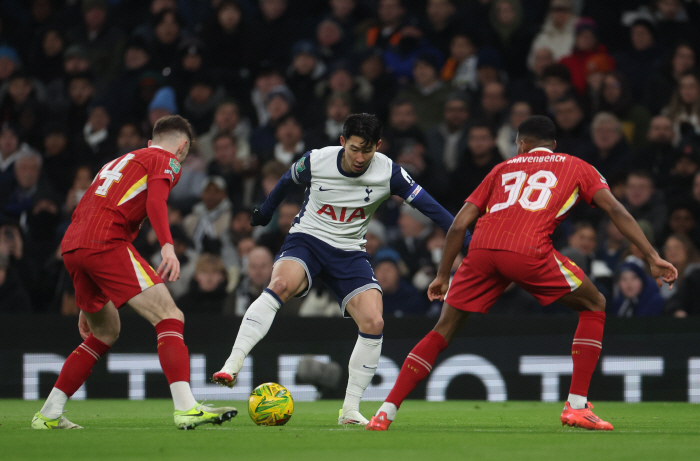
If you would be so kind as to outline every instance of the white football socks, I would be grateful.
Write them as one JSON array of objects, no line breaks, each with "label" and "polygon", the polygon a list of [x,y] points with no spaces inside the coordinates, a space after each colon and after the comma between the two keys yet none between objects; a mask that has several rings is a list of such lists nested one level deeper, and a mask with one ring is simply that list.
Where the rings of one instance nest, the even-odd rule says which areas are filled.
[{"label": "white football socks", "polygon": [[585,396],[581,396],[573,394],[569,394],[568,397],[567,401],[568,401],[572,409],[582,409],[586,408],[587,401],[587,397]]},{"label": "white football socks", "polygon": [[64,407],[69,397],[62,391],[54,387],[50,393],[45,403],[40,412],[45,417],[51,419],[57,419],[62,415]]},{"label": "white football socks", "polygon": [[256,344],[267,334],[277,312],[281,306],[279,298],[272,294],[266,289],[249,307],[245,313],[237,336],[233,346],[231,354],[221,370],[231,374],[238,373],[242,367],[245,358]]},{"label": "white football socks", "polygon": [[383,412],[387,413],[387,419],[391,421],[395,419],[397,411],[398,410],[395,404],[387,402],[384,402],[377,411],[375,416],[380,414],[378,413]]},{"label": "white football socks", "polygon": [[182,411],[186,411],[195,407],[198,403],[193,396],[189,383],[185,381],[179,381],[171,384],[170,387],[175,410]]},{"label": "white football socks", "polygon": [[349,371],[349,377],[345,399],[343,405],[343,413],[353,410],[359,411],[359,404],[365,390],[370,383],[376,371],[381,352],[381,348],[383,339],[382,335],[367,335],[360,332],[355,347],[351,355],[348,367]]}]

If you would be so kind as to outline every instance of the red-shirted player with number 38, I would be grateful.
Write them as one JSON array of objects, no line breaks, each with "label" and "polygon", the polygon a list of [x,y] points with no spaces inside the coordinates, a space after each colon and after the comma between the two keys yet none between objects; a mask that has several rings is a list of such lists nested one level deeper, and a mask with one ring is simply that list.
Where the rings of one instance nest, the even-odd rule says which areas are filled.
[{"label": "red-shirted player with number 38", "polygon": [[[34,429],[80,429],[79,425],[69,422],[62,414],[66,402],[88,378],[96,361],[107,352],[115,342],[120,332],[120,322],[117,309],[127,303],[139,314],[155,326],[160,364],[171,388],[175,409],[174,415],[175,425],[181,429],[190,429],[205,423],[221,424],[236,415],[236,409],[231,407],[213,408],[198,404],[193,397],[189,384],[190,371],[188,350],[183,341],[184,315],[176,306],[161,277],[173,281],[179,279],[180,265],[175,255],[168,220],[167,197],[180,178],[181,163],[187,156],[193,137],[189,122],[180,116],[167,116],[157,121],[147,148],[131,152],[108,163],[101,169],[77,206],[61,245],[64,263],[73,280],[77,304],[80,309],[79,330],[84,341],[66,360],[56,383],[43,407],[34,417],[31,424]],[[131,244],[147,216],[162,247],[162,262],[156,272],[138,253]]]},{"label": "red-shirted player with number 38", "polygon": [[[594,415],[587,400],[588,388],[601,351],[605,314],[605,299],[579,267],[554,249],[549,235],[580,199],[605,211],[624,235],[642,251],[659,286],[662,280],[672,285],[677,277],[677,270],[668,262],[660,258],[633,218],[611,193],[605,179],[589,164],[572,156],[556,153],[555,128],[551,120],[543,116],[532,116],[519,125],[516,141],[519,155],[496,166],[467,200],[448,232],[437,277],[430,285],[428,295],[431,300],[445,300],[440,319],[434,328],[409,354],[388,397],[367,426],[368,430],[387,430],[402,402],[421,380],[427,377],[439,353],[445,349],[472,312],[486,313],[510,283],[514,282],[529,292],[543,305],[557,301],[577,311],[580,319],[572,345],[573,372],[570,392],[561,417],[561,424],[597,430],[613,430],[612,425]],[[467,255],[449,285],[450,269],[460,250],[467,227],[479,217]]]}]

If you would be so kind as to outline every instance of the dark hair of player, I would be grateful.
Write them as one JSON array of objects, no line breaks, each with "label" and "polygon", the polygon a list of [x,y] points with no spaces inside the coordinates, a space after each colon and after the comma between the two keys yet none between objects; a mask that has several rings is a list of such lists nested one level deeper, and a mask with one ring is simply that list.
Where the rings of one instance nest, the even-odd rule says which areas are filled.
[{"label": "dark hair of player", "polygon": [[187,120],[178,115],[172,115],[163,117],[156,121],[153,129],[152,138],[154,139],[169,133],[175,132],[185,134],[188,138],[188,140],[191,144],[194,137],[191,126]]},{"label": "dark hair of player", "polygon": [[549,142],[554,141],[556,136],[556,129],[554,124],[551,119],[545,116],[536,115],[528,118],[518,126],[518,136],[522,138],[530,138],[534,140]]},{"label": "dark hair of player", "polygon": [[355,136],[359,137],[364,140],[363,144],[376,145],[380,141],[382,127],[381,123],[375,115],[366,113],[362,113],[360,114],[351,114],[346,120],[343,127],[343,136],[347,141],[350,137]]}]

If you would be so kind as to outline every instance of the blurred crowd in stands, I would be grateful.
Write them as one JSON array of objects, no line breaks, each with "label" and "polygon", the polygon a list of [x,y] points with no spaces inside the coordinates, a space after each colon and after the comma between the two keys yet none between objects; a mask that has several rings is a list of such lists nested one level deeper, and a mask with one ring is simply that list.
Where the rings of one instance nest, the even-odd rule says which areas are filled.
[{"label": "blurred crowd in stands", "polygon": [[[102,164],[147,144],[154,121],[167,114],[180,114],[189,120],[198,136],[169,201],[170,225],[183,272],[179,281],[167,285],[183,312],[240,316],[270,280],[274,258],[300,209],[303,190],[286,199],[267,228],[250,227],[251,207],[262,202],[292,162],[308,150],[337,144],[346,116],[359,111],[377,114],[384,123],[382,151],[398,163],[453,214],[494,165],[516,155],[516,126],[531,114],[546,114],[556,121],[559,151],[583,158],[598,169],[662,255],[679,269],[679,279],[672,290],[657,288],[637,250],[598,210],[579,205],[553,235],[555,246],[581,266],[607,298],[609,316],[700,315],[700,79],[698,71],[700,4],[697,0],[602,1],[559,0],[0,0],[0,312],[78,314],[72,285],[61,259],[59,244],[74,209]],[[383,291],[386,316],[435,316],[441,305],[429,303],[425,292],[441,256],[445,233],[408,205],[389,199],[370,223],[366,246]],[[341,313],[333,297],[319,280],[308,297],[291,301],[280,310],[281,315],[335,316]],[[518,286],[511,286],[491,311],[500,314],[566,314],[563,306],[540,306]],[[134,246],[157,268],[160,255],[158,241],[146,221]]]}]

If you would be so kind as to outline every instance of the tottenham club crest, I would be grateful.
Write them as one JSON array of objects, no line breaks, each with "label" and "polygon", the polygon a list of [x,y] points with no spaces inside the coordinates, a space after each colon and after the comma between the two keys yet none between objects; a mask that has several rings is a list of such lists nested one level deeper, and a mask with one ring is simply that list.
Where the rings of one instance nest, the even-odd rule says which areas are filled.
[{"label": "tottenham club crest", "polygon": [[370,200],[370,193],[374,191],[371,189],[369,189],[369,186],[367,186],[365,192],[367,193],[367,197],[365,198],[364,199],[365,202],[369,202]]}]

